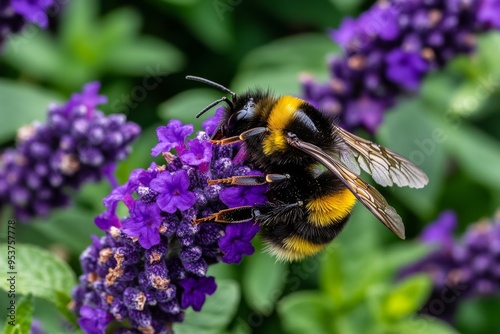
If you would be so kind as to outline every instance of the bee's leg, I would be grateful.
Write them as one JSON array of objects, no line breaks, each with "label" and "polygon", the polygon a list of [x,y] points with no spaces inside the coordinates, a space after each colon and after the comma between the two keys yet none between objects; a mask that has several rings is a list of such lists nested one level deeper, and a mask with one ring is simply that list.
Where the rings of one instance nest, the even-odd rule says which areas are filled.
[{"label": "bee's leg", "polygon": [[254,175],[236,176],[220,179],[208,180],[208,185],[213,185],[219,183],[225,183],[233,185],[252,186],[262,185],[267,183],[284,181],[290,178],[290,174],[269,174],[265,175]]},{"label": "bee's leg", "polygon": [[206,217],[200,218],[194,220],[194,224],[198,224],[202,222],[209,221],[213,221],[219,223],[239,223],[257,219],[261,214],[261,213],[258,209],[251,206],[241,206],[228,209],[221,210],[217,212]]},{"label": "bee's leg", "polygon": [[257,127],[245,131],[240,134],[241,135],[226,138],[219,140],[210,140],[211,143],[218,145],[226,145],[235,143],[246,140],[251,137],[262,133],[267,131],[267,128],[263,127]]},{"label": "bee's leg", "polygon": [[285,213],[294,211],[303,206],[303,201],[298,201],[295,203],[288,204],[282,203],[271,205],[269,203],[256,206],[242,206],[221,210],[204,218],[195,219],[192,223],[197,224],[207,221],[213,221],[219,223],[242,223],[250,220],[267,222],[270,223],[282,216]]}]

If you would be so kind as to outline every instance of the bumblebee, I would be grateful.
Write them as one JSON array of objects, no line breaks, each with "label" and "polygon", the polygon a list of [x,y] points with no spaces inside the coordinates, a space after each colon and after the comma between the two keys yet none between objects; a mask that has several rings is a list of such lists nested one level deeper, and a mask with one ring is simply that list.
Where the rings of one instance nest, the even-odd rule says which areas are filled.
[{"label": "bumblebee", "polygon": [[404,226],[401,218],[378,191],[359,177],[361,169],[372,175],[375,182],[383,186],[406,186],[420,189],[429,182],[424,172],[408,160],[384,147],[354,135],[339,127],[336,122],[305,101],[292,96],[275,97],[267,91],[255,90],[238,95],[225,87],[201,77],[187,76],[186,79],[197,81],[213,86],[231,95],[231,99],[224,97],[210,104],[197,114],[197,118],[219,103],[225,102],[223,118],[211,139],[212,144],[225,145],[243,142],[247,150],[248,161],[264,172],[263,176],[237,176],[216,180],[211,180],[209,184],[222,183],[245,186],[268,185],[268,203],[226,209],[196,220],[196,222],[213,221],[220,223],[238,223],[254,219],[260,226],[260,233],[268,251],[281,260],[290,261],[299,260],[321,251],[340,233],[348,220],[357,199],[376,216],[381,222],[401,239],[405,238]]}]

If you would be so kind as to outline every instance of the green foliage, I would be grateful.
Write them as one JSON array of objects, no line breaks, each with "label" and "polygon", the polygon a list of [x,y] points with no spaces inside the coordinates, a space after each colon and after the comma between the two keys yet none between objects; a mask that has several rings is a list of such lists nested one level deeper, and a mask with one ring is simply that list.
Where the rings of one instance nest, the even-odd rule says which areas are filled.
[{"label": "green foliage", "polygon": [[6,325],[3,332],[5,334],[28,334],[30,330],[32,321],[33,309],[33,298],[31,294],[25,296],[18,301],[17,301],[15,313],[15,325],[9,324]]},{"label": "green foliage", "polygon": [[[25,295],[31,294],[35,297],[47,300],[57,306],[60,310],[67,309],[67,304],[70,300],[69,293],[76,283],[76,278],[74,273],[66,263],[51,253],[41,248],[32,245],[24,244],[18,244],[15,246],[16,252],[15,264],[16,276],[16,294]],[[5,279],[0,280],[0,288],[9,292],[9,282]],[[0,266],[3,268],[8,268],[5,256],[0,259]],[[7,249],[7,244],[1,244],[0,249]]]},{"label": "green foliage", "polygon": [[304,333],[327,334],[332,332],[332,327],[334,320],[332,318],[335,309],[332,301],[328,299],[321,293],[304,291],[292,294],[282,299],[278,305],[278,309],[283,325],[284,330],[288,333]]},{"label": "green foliage", "polygon": [[337,51],[335,45],[323,34],[306,34],[304,35],[290,36],[270,43],[254,50],[244,57],[240,65],[239,70],[234,80],[233,90],[239,92],[255,87],[268,88],[276,94],[299,94],[300,89],[299,75],[306,72],[311,75],[321,78],[327,77],[325,58],[327,54],[333,54]]},{"label": "green foliage", "polygon": [[4,58],[13,66],[28,73],[36,78],[53,84],[69,92],[77,90],[85,83],[100,77],[106,73],[143,76],[145,75],[162,76],[178,69],[183,63],[183,57],[177,49],[169,44],[156,38],[138,35],[141,24],[141,17],[132,8],[120,8],[107,14],[103,19],[98,19],[98,2],[94,0],[76,0],[68,3],[61,14],[61,33],[56,40],[45,31],[37,31],[36,36],[21,35],[11,40],[5,51]]},{"label": "green foliage", "polygon": [[175,324],[174,329],[175,333],[183,334],[198,333],[216,334],[220,333],[227,327],[234,315],[240,299],[240,289],[237,283],[231,280],[221,280],[217,280],[217,290],[212,296],[208,296],[204,305],[200,312],[196,312],[190,309],[186,312],[185,321],[181,324]]},{"label": "green foliage", "polygon": [[170,119],[180,119],[183,123],[194,124],[197,129],[201,131],[201,123],[202,119],[195,119],[194,116],[208,104],[221,97],[221,92],[214,89],[206,88],[199,88],[185,91],[173,97],[159,106],[159,116],[165,121],[165,125]]},{"label": "green foliage", "polygon": [[261,251],[257,250],[257,252],[246,260],[242,278],[242,287],[245,299],[250,307],[262,314],[266,315],[270,315],[274,308],[275,303],[281,295],[283,291],[288,273],[288,264],[276,261],[276,259]]},{"label": "green foliage", "polygon": [[31,124],[35,120],[43,121],[46,117],[47,107],[51,102],[60,101],[60,97],[55,93],[42,88],[31,85],[18,83],[10,80],[0,79],[0,114],[9,116],[3,117],[0,123],[0,143],[12,139],[20,127]]}]

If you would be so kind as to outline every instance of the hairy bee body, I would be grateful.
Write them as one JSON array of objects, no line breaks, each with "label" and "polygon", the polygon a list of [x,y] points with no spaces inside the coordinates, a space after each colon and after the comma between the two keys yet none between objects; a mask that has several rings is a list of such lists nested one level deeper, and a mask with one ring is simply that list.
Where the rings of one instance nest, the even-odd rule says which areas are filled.
[{"label": "hairy bee body", "polygon": [[[261,227],[260,234],[269,251],[279,259],[288,260],[298,260],[321,251],[338,235],[347,222],[356,199],[340,179],[326,170],[322,170],[313,158],[292,148],[286,143],[285,132],[298,133],[303,139],[316,144],[326,151],[335,152],[335,132],[333,127],[334,121],[326,117],[305,101],[291,96],[283,96],[275,98],[270,94],[258,90],[238,96],[233,102],[235,107],[226,106],[223,121],[223,137],[232,137],[255,127],[266,127],[268,132],[248,138],[245,142],[249,162],[256,165],[263,173],[289,175],[289,179],[270,183],[267,195],[269,202],[265,205],[256,206],[261,214],[257,219]],[[230,118],[235,115],[234,110],[241,113],[237,122]]]},{"label": "hairy bee body", "polygon": [[263,172],[265,176],[238,176],[212,181],[247,186],[267,184],[267,203],[226,209],[196,220],[197,223],[210,220],[222,223],[236,223],[254,219],[260,226],[261,236],[269,251],[279,259],[289,261],[298,260],[321,251],[340,233],[348,220],[357,199],[367,208],[388,228],[404,240],[404,227],[401,218],[376,189],[358,177],[361,169],[369,173],[377,183],[383,186],[399,185],[420,188],[428,183],[428,177],[411,162],[386,148],[356,136],[338,127],[334,119],[328,117],[304,100],[291,96],[275,97],[268,92],[256,90],[239,95],[220,85],[202,78],[190,76],[186,78],[214,86],[232,95],[232,100],[223,97],[204,108],[197,117],[218,103],[225,102],[223,117],[212,138],[213,144],[226,145],[241,142],[246,146],[247,160]]}]

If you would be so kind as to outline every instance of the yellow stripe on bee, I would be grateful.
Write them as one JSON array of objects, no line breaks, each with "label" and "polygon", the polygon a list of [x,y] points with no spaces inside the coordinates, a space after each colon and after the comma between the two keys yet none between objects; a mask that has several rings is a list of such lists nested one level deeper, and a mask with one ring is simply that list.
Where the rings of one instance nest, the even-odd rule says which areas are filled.
[{"label": "yellow stripe on bee", "polygon": [[267,242],[265,250],[275,257],[280,261],[285,261],[287,262],[300,260],[317,253],[324,249],[329,243],[321,244],[315,244],[308,241],[298,236],[292,236],[283,240],[284,244],[283,246],[276,245],[271,242]]},{"label": "yellow stripe on bee", "polygon": [[267,126],[269,133],[265,138],[263,142],[263,150],[265,155],[270,155],[277,151],[283,151],[287,146],[285,138],[282,131],[287,124],[291,121],[297,109],[305,101],[292,96],[283,96],[278,99],[271,111],[267,120]]},{"label": "yellow stripe on bee", "polygon": [[331,224],[336,221],[339,221],[346,217],[351,211],[356,201],[355,197],[347,188],[338,192],[319,197],[311,200],[305,205],[309,213],[309,221],[317,226],[325,226]]},{"label": "yellow stripe on bee", "polygon": [[284,253],[287,253],[289,258],[292,260],[298,260],[303,258],[314,254],[324,249],[329,243],[323,244],[319,244],[313,243],[302,238],[294,235],[284,239],[283,242],[285,248]]}]

